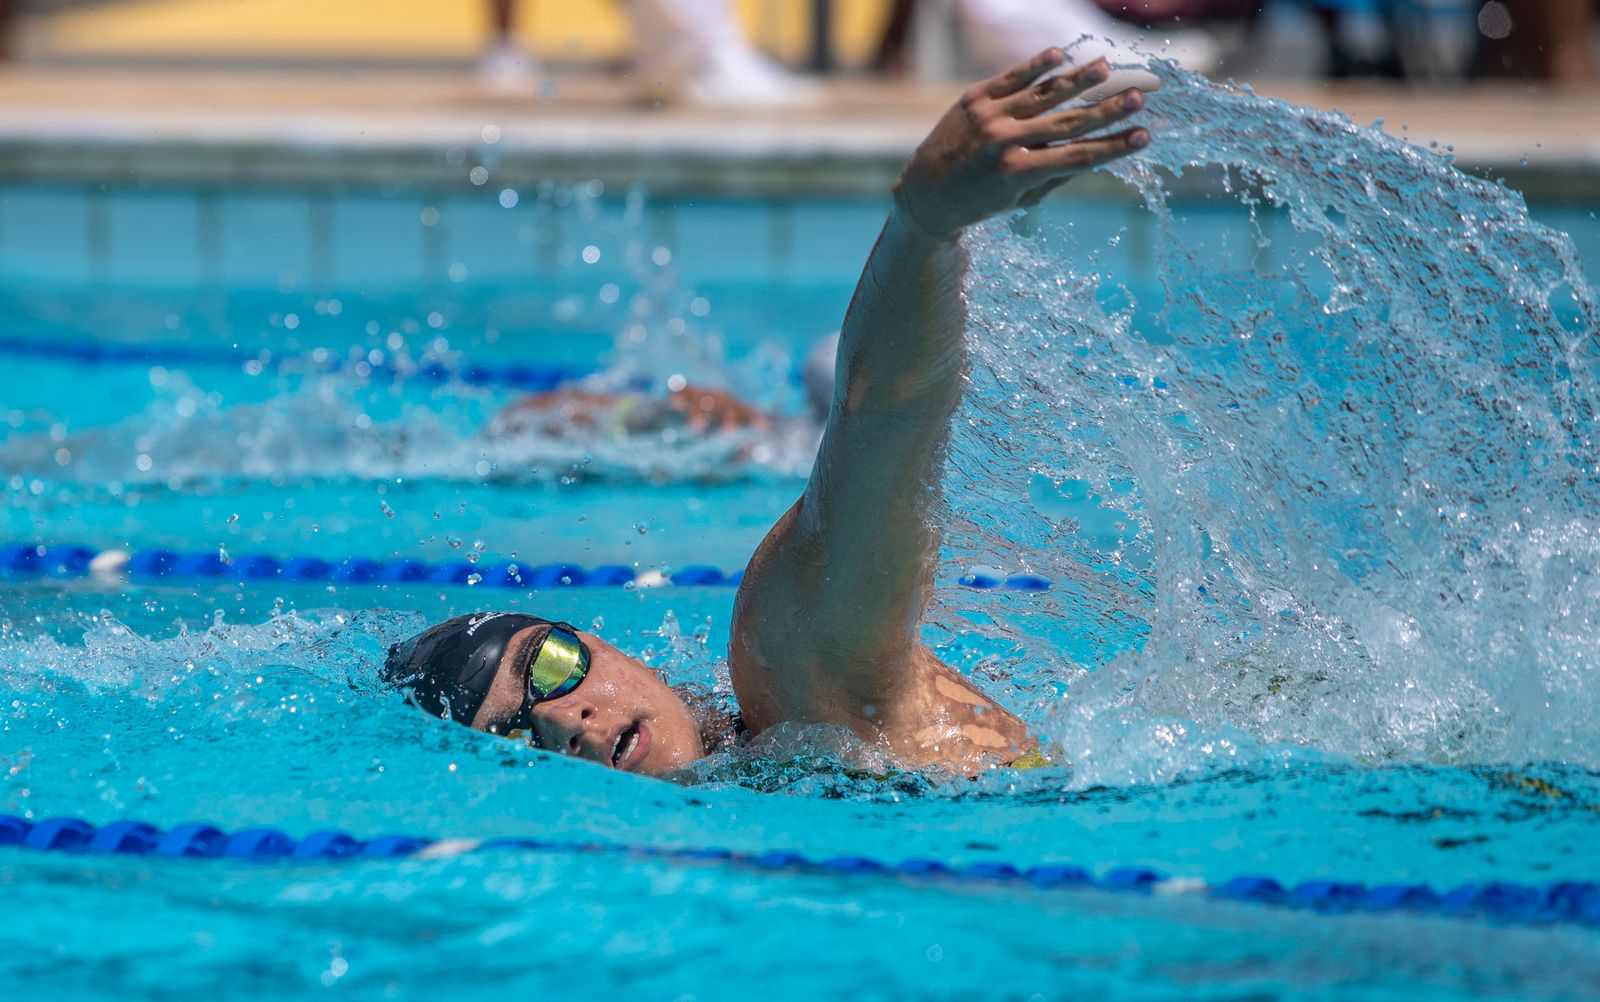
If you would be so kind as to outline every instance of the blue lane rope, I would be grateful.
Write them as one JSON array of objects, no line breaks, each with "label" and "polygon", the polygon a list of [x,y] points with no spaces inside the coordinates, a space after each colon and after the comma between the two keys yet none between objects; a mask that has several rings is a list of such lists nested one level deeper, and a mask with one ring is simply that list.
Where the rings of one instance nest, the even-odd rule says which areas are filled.
[{"label": "blue lane rope", "polygon": [[[528,564],[510,561],[449,561],[433,563],[403,558],[383,560],[305,556],[278,557],[250,554],[224,559],[217,551],[185,552],[156,548],[130,553],[71,544],[0,543],[0,578],[80,578],[88,576],[126,576],[138,580],[171,580],[284,581],[304,583],[381,584],[424,582],[439,585],[526,589],[565,587],[646,587],[670,583],[677,586],[735,586],[741,581],[743,570],[727,573],[712,565],[692,564],[667,573],[612,564],[587,568],[571,563]],[[1031,574],[1015,574],[1005,578],[971,573],[959,580],[962,585],[981,589],[1004,588],[1031,593],[1050,589],[1050,580]]]},{"label": "blue lane rope", "polygon": [[276,356],[265,350],[253,353],[239,350],[173,343],[115,344],[85,339],[59,340],[0,335],[0,354],[20,357],[43,358],[85,365],[139,364],[173,366],[218,366],[244,369],[254,375],[269,371],[290,374],[317,372],[326,374],[349,373],[366,378],[419,379],[437,383],[459,382],[480,386],[500,386],[535,392],[548,390],[595,373],[594,366],[559,365],[452,363],[431,360],[418,363],[397,363],[385,355],[374,356],[371,352],[354,350],[348,356],[326,351],[321,354]]},{"label": "blue lane rope", "polygon": [[79,578],[91,575],[127,576],[137,580],[210,580],[253,581],[276,580],[305,583],[375,584],[425,582],[430,584],[500,588],[601,587],[666,584],[693,586],[737,585],[743,571],[728,574],[710,565],[689,565],[667,574],[620,565],[604,565],[588,568],[566,563],[536,564],[505,561],[449,561],[434,563],[404,558],[381,560],[352,557],[326,559],[313,556],[274,557],[255,553],[224,559],[217,551],[181,552],[164,549],[144,549],[133,553],[69,544],[0,544],[0,578]]},{"label": "blue lane rope", "polygon": [[79,855],[127,855],[248,861],[392,859],[420,854],[439,856],[485,851],[517,851],[564,855],[600,855],[737,865],[768,871],[909,878],[946,883],[1028,885],[1042,889],[1092,888],[1118,893],[1183,894],[1330,913],[1403,913],[1527,924],[1572,924],[1600,927],[1600,882],[1566,880],[1537,886],[1501,882],[1469,883],[1441,893],[1424,884],[1393,883],[1375,886],[1332,880],[1310,880],[1289,887],[1269,877],[1241,876],[1217,886],[1143,867],[1116,867],[1098,874],[1069,864],[1045,864],[1024,868],[993,860],[958,865],[924,857],[891,863],[860,856],[817,858],[786,851],[739,852],[717,847],[665,848],[634,844],[518,838],[439,840],[394,833],[364,840],[338,830],[315,831],[298,840],[278,829],[259,827],[228,833],[209,823],[185,823],[166,831],[139,820],[118,820],[100,827],[80,818],[58,817],[34,822],[14,815],[0,815],[0,845]]}]

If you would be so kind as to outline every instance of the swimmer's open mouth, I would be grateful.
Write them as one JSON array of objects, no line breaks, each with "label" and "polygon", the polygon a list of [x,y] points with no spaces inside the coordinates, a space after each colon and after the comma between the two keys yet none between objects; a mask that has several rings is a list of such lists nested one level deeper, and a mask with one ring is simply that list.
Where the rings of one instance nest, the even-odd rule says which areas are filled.
[{"label": "swimmer's open mouth", "polygon": [[647,748],[642,722],[636,721],[618,734],[611,759],[612,767],[621,769],[633,764],[634,760],[642,757],[642,752]]}]

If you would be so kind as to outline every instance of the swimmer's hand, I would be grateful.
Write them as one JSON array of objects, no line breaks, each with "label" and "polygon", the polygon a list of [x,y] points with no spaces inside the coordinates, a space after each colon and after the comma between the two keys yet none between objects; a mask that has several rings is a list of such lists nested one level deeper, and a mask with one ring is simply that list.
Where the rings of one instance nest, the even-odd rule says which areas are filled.
[{"label": "swimmer's hand", "polygon": [[916,229],[937,240],[951,239],[965,227],[998,213],[1038,203],[1048,192],[1074,176],[1141,149],[1151,141],[1148,130],[1137,127],[1106,135],[1102,130],[1143,108],[1143,94],[1132,88],[1095,104],[1057,110],[1059,106],[1107,80],[1110,70],[1103,58],[1073,72],[1039,80],[1064,63],[1063,50],[1052,47],[1012,70],[969,87],[913,154],[895,187],[896,205]]}]

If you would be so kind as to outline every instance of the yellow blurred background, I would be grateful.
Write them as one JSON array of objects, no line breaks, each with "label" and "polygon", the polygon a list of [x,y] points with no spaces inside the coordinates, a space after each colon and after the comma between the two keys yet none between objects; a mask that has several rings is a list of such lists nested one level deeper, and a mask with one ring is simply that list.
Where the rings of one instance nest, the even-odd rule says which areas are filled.
[{"label": "yellow blurred background", "polygon": [[[482,0],[127,0],[88,7],[72,6],[29,21],[27,29],[29,51],[63,57],[135,57],[288,59],[427,60],[471,59],[482,51],[490,36],[490,5]],[[517,38],[523,48],[546,60],[608,62],[628,58],[634,46],[624,0],[523,0],[517,7]],[[755,44],[787,62],[802,63],[811,49],[812,0],[730,0]],[[839,66],[860,66],[871,59],[888,16],[891,0],[833,0],[832,49]]]}]

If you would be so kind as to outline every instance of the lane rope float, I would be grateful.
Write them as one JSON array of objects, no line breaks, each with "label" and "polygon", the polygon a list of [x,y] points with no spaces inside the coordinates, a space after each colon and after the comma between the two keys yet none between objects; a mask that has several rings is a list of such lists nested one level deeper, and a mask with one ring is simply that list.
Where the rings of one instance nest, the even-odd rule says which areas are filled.
[{"label": "lane rope float", "polygon": [[1536,886],[1504,882],[1469,883],[1440,893],[1421,883],[1366,884],[1328,879],[1309,880],[1291,886],[1264,876],[1241,876],[1218,885],[1138,866],[1110,868],[1098,874],[1076,865],[1049,863],[1024,868],[996,860],[953,865],[933,858],[911,858],[893,863],[856,855],[816,858],[788,851],[740,852],[718,847],[667,848],[605,841],[513,838],[439,840],[396,833],[363,840],[340,830],[317,830],[297,840],[279,829],[260,827],[229,833],[207,822],[184,823],[164,831],[142,820],[118,820],[99,827],[81,818],[59,817],[35,822],[15,815],[0,815],[0,846],[77,855],[119,855],[247,861],[324,861],[443,857],[471,852],[510,851],[572,856],[595,855],[742,866],[759,870],[832,875],[912,879],[951,884],[1029,885],[1041,889],[1094,889],[1118,893],[1183,894],[1328,913],[1403,913],[1517,924],[1569,924],[1600,927],[1600,881],[1560,881]]},{"label": "lane rope float", "polygon": [[[742,579],[742,570],[729,573],[709,564],[691,564],[673,570],[641,569],[615,563],[588,567],[570,563],[534,563],[494,560],[429,562],[405,558],[376,560],[358,557],[326,558],[305,555],[282,557],[254,554],[226,557],[215,551],[186,552],[157,548],[129,552],[117,549],[102,550],[79,544],[28,543],[0,544],[0,579],[37,578],[71,579],[89,577],[142,580],[279,581],[304,583],[365,584],[424,583],[453,586],[531,589],[575,587],[736,586]],[[964,575],[958,583],[971,588],[1038,592],[1050,589],[1050,580],[1027,572],[1001,577],[986,571]]]},{"label": "lane rope float", "polygon": [[457,382],[478,386],[500,386],[535,392],[548,390],[595,373],[593,366],[514,363],[494,364],[426,359],[420,362],[396,361],[382,351],[353,349],[348,355],[319,348],[305,355],[276,355],[267,350],[256,352],[173,343],[119,344],[84,339],[58,340],[0,335],[0,355],[47,359],[91,366],[130,364],[174,366],[219,366],[239,369],[252,376],[270,372],[289,375],[313,373],[329,374],[346,373],[365,378],[418,379],[441,384]]}]

